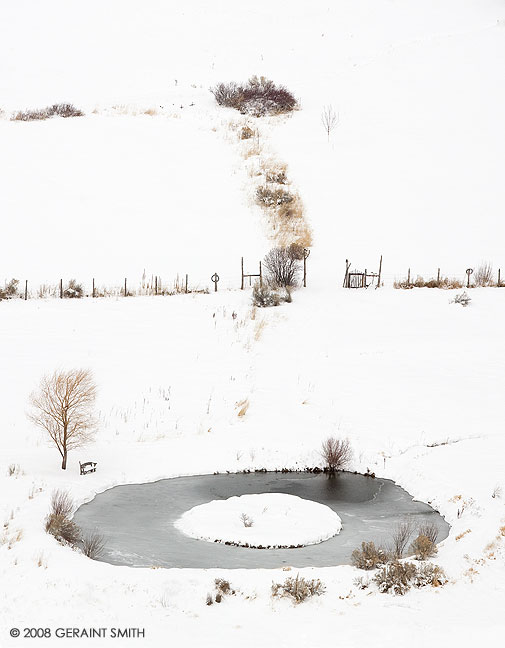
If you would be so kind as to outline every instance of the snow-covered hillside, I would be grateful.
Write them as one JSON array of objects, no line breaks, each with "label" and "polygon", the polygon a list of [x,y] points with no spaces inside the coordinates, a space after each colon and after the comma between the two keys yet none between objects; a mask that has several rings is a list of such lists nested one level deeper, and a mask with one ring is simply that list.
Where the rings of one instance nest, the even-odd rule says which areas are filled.
[{"label": "snow-covered hillside", "polygon": [[[10,627],[145,627],[142,645],[156,647],[179,640],[205,646],[323,646],[333,639],[343,646],[427,645],[434,637],[450,646],[497,645],[505,630],[502,613],[505,596],[505,494],[502,395],[505,377],[504,290],[474,289],[468,309],[450,302],[454,291],[430,290],[394,291],[391,282],[411,268],[413,274],[463,276],[465,268],[487,261],[505,272],[503,154],[505,142],[505,6],[498,0],[337,0],[333,2],[199,2],[22,0],[3,5],[0,28],[0,211],[2,242],[0,279],[28,279],[31,287],[73,277],[85,283],[139,286],[143,270],[168,282],[188,272],[191,284],[206,288],[214,271],[221,276],[218,294],[71,300],[13,300],[0,302],[0,523],[0,646],[24,646],[29,640],[8,637]],[[325,594],[297,606],[271,598],[271,585],[296,571],[128,569],[91,561],[45,534],[44,523],[53,489],[68,488],[78,504],[113,485],[184,475],[256,469],[301,468],[318,464],[321,441],[332,434],[349,438],[354,451],[352,469],[393,479],[413,495],[437,508],[453,527],[435,557],[450,579],[443,588],[413,590],[401,599],[353,584],[364,573],[350,566],[300,571],[325,583]],[[274,243],[275,233],[253,198],[261,162],[269,159],[286,164],[290,187],[300,195],[313,236],[307,288],[293,292],[293,303],[270,309],[251,309],[250,291],[239,292],[241,255],[250,271]],[[90,367],[99,386],[97,442],[70,454],[68,471],[59,470],[59,457],[27,419],[28,398],[43,374],[65,367]],[[254,119],[216,105],[208,87],[220,81],[244,80],[261,73],[290,88],[300,101],[300,109],[289,116]],[[341,288],[346,257],[357,267],[375,270],[383,254],[385,289],[347,292]],[[58,101],[72,101],[86,116],[26,123],[10,121],[12,111],[47,106]],[[227,578],[237,592],[218,605],[204,604],[216,578]],[[328,143],[321,121],[321,109],[331,103],[341,118]],[[260,132],[252,147],[238,138],[239,128],[247,122]],[[80,477],[78,460],[98,460],[98,472]],[[75,640],[58,639],[58,646],[75,645]]]}]

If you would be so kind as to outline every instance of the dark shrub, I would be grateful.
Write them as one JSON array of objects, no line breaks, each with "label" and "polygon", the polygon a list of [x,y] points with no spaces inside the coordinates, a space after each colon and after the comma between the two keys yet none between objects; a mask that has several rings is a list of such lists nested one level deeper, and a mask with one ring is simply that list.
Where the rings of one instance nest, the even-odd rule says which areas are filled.
[{"label": "dark shrub", "polygon": [[300,259],[298,258],[299,246],[291,247],[281,247],[273,248],[265,257],[263,262],[267,272],[267,279],[273,285],[283,287],[291,287],[297,285],[297,280],[300,269]]},{"label": "dark shrub", "polygon": [[348,466],[351,460],[353,455],[349,440],[347,439],[338,439],[334,437],[329,437],[322,443],[321,454],[327,468],[331,472],[341,470]]},{"label": "dark shrub", "polygon": [[82,298],[84,294],[84,290],[82,284],[77,283],[76,279],[71,279],[63,293],[65,298]]},{"label": "dark shrub", "polygon": [[71,104],[67,103],[61,103],[59,104],[54,104],[43,109],[20,111],[12,115],[11,120],[16,121],[33,121],[44,120],[54,116],[59,116],[64,118],[81,116],[85,115],[82,111]]},{"label": "dark shrub", "polygon": [[293,111],[297,106],[297,102],[293,94],[283,86],[277,86],[274,82],[263,77],[252,76],[246,84],[228,83],[218,83],[211,91],[219,105],[234,108],[245,114],[251,114],[257,117],[267,114],[279,114]]}]

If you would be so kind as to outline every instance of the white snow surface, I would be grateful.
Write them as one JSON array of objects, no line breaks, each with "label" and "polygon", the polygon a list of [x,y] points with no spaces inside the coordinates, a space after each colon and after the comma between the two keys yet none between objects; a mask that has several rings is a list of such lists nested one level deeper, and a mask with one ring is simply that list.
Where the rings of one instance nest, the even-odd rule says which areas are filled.
[{"label": "white snow surface", "polygon": [[230,497],[225,500],[215,500],[195,507],[184,513],[174,525],[188,536],[211,542],[225,543],[253,548],[287,548],[298,547],[320,543],[338,534],[342,527],[341,519],[332,509],[322,504],[291,495],[279,493],[262,493]]}]

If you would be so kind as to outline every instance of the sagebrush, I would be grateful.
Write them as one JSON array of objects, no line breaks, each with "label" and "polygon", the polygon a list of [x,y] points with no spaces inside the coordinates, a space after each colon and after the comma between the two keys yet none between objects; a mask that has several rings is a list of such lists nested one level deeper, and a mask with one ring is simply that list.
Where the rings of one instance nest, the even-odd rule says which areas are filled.
[{"label": "sagebrush", "polygon": [[296,578],[288,577],[283,584],[275,583],[272,584],[272,597],[288,597],[298,604],[313,596],[321,596],[325,591],[325,585],[318,579],[306,579],[297,574]]}]

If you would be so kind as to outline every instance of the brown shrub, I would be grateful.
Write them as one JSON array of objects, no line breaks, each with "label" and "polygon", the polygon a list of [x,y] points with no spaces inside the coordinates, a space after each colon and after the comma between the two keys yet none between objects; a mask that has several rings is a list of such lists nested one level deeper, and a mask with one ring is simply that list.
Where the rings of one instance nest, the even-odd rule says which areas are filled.
[{"label": "brown shrub", "polygon": [[418,534],[426,537],[435,545],[437,541],[439,533],[439,530],[436,524],[432,522],[426,522],[419,525],[418,530]]},{"label": "brown shrub", "polygon": [[420,534],[413,542],[411,545],[411,549],[415,556],[416,560],[425,560],[431,557],[437,553],[437,548],[435,543],[429,538],[425,536]]},{"label": "brown shrub", "polygon": [[356,549],[352,552],[351,559],[354,566],[360,569],[368,570],[375,569],[387,563],[389,557],[386,551],[382,548],[378,547],[376,548],[374,542],[362,542],[361,549]]},{"label": "brown shrub", "polygon": [[52,512],[46,520],[46,527],[45,525],[46,532],[52,535],[60,541],[64,541],[74,546],[81,539],[81,531],[77,524],[76,524],[63,515],[56,515]]},{"label": "brown shrub", "polygon": [[272,597],[290,597],[297,604],[313,596],[317,596],[322,595],[325,591],[325,587],[319,579],[306,579],[297,574],[296,578],[288,577],[285,582],[281,584],[277,583],[272,583]]},{"label": "brown shrub", "polygon": [[240,139],[243,140],[249,139],[253,137],[255,133],[253,129],[252,129],[246,125],[247,126],[243,126],[240,132]]},{"label": "brown shrub", "polygon": [[218,577],[215,581],[215,586],[217,591],[222,595],[235,595],[235,590],[231,587],[230,582],[226,580]]},{"label": "brown shrub", "polygon": [[266,182],[269,183],[279,184],[283,185],[287,183],[287,177],[286,172],[287,168],[285,164],[276,163],[270,162],[262,165],[262,171]]}]

